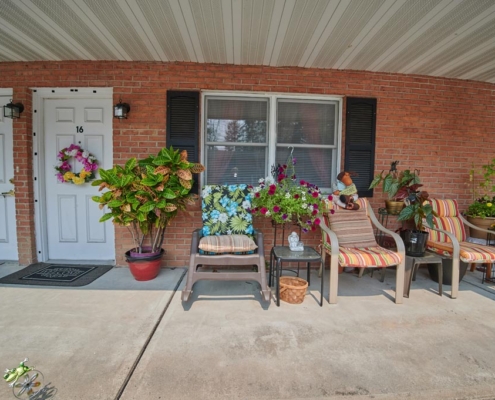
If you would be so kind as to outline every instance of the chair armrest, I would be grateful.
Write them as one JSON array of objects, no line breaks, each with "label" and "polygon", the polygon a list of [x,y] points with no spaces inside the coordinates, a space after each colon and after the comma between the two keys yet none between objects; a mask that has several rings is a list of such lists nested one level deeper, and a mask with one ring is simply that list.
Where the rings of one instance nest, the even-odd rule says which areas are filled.
[{"label": "chair armrest", "polygon": [[263,233],[260,231],[254,230],[253,236],[253,240],[254,240],[258,247],[258,253],[264,255],[264,248]]},{"label": "chair armrest", "polygon": [[468,221],[460,214],[459,217],[460,219],[463,223],[464,224],[479,231],[484,232],[488,234],[495,234],[495,231],[492,230],[492,231],[485,229],[479,227],[473,224]]},{"label": "chair armrest", "polygon": [[[324,217],[321,215],[317,215],[320,220],[320,224],[319,226],[322,232],[322,247],[326,241],[326,234],[330,237],[331,251],[331,255],[337,256],[338,258],[339,252],[339,246],[338,239],[335,233],[327,226]],[[324,251],[323,247],[322,249],[322,253]]]},{"label": "chair armrest", "polygon": [[190,251],[190,254],[193,254],[198,253],[199,245],[200,238],[202,237],[202,228],[200,228],[193,231],[192,236]]},{"label": "chair armrest", "polygon": [[453,257],[454,259],[458,259],[460,254],[460,245],[458,240],[453,233],[434,227],[430,227],[429,229],[437,231],[443,233],[448,236],[451,241],[453,245]]},{"label": "chair armrest", "polygon": [[377,229],[391,236],[394,240],[396,244],[397,250],[400,253],[405,254],[405,246],[403,241],[399,234],[396,233],[384,227],[378,220],[371,207],[368,202],[368,206],[367,208],[368,212],[368,216],[369,216],[372,223]]}]

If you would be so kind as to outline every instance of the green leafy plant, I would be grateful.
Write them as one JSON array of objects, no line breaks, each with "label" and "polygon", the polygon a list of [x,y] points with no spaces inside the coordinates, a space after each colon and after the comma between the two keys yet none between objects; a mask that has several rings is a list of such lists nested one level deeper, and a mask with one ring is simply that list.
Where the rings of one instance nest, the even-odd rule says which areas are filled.
[{"label": "green leafy plant", "polygon": [[152,155],[142,160],[131,158],[126,162],[124,167],[117,165],[110,169],[105,170],[99,169],[100,179],[93,181],[91,186],[99,186],[100,191],[105,190],[100,196],[92,196],[92,200],[98,203],[102,210],[105,206],[109,211],[102,216],[100,222],[112,219],[114,224],[127,227],[131,233],[135,246],[135,251],[140,253],[144,252],[145,246],[149,247],[146,252],[159,252],[163,243],[165,231],[171,220],[176,217],[179,210],[185,210],[187,205],[192,204],[196,201],[197,195],[190,193],[193,183],[193,173],[199,173],[204,170],[204,166],[198,163],[191,163],[187,161],[187,150],[181,152],[170,147],[161,149],[156,156]]},{"label": "green leafy plant", "polygon": [[398,221],[413,221],[416,228],[420,231],[424,231],[424,221],[431,227],[433,227],[433,217],[437,217],[438,215],[433,209],[429,199],[429,194],[425,191],[420,191],[416,190],[422,185],[419,184],[408,187],[408,196],[404,200],[406,207],[402,209],[398,217]]},{"label": "green leafy plant", "polygon": [[419,171],[412,172],[409,170],[405,170],[400,173],[397,169],[398,161],[391,162],[391,167],[388,173],[384,176],[384,171],[375,176],[368,189],[372,189],[382,184],[383,193],[387,193],[389,200],[398,201],[404,200],[410,194],[408,189],[412,186],[420,184]]},{"label": "green leafy plant", "polygon": [[285,165],[278,165],[272,168],[272,172],[273,178],[259,179],[259,186],[250,188],[252,195],[252,214],[255,216],[261,216],[272,219],[273,223],[280,224],[291,222],[297,222],[302,228],[303,233],[316,229],[320,222],[318,215],[324,208],[324,201],[323,196],[317,186],[303,180],[301,180],[297,183],[294,167],[296,160],[290,156]]},{"label": "green leafy plant", "polygon": [[470,204],[465,214],[466,216],[483,218],[490,217],[495,217],[495,158],[493,158],[490,163],[483,165],[481,171],[482,179],[476,187],[475,176],[477,172],[473,167],[470,172],[470,182],[473,184],[472,189],[473,203]]}]

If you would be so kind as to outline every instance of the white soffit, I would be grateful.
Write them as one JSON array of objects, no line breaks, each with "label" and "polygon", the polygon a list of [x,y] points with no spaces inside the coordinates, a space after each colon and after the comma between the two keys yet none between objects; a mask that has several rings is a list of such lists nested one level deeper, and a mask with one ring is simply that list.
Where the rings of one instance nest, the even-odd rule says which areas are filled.
[{"label": "white soffit", "polygon": [[292,66],[311,68],[360,70],[425,75],[475,80],[493,83],[495,79],[495,0],[0,0],[0,62],[20,61],[56,60],[183,61],[205,63],[250,65]]}]

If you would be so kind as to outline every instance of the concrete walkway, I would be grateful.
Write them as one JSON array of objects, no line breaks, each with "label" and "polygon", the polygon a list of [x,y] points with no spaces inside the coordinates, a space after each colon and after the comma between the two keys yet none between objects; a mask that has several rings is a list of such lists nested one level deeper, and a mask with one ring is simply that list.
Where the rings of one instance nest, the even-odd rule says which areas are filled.
[{"label": "concrete walkway", "polygon": [[[34,286],[0,286],[0,368],[12,368],[25,358],[45,375],[45,382],[51,389],[45,399],[223,399],[419,399],[495,399],[495,285],[481,283],[481,272],[469,272],[460,284],[459,299],[450,300],[448,285],[442,298],[437,293],[438,285],[429,279],[427,268],[421,268],[411,290],[411,296],[401,305],[393,304],[394,270],[387,271],[385,283],[379,282],[378,275],[358,277],[348,273],[340,274],[339,301],[338,305],[328,305],[326,292],[324,306],[319,308],[319,280],[314,272],[310,291],[303,304],[263,305],[256,283],[197,282],[192,301],[183,305],[178,291],[184,284],[185,268],[163,269],[157,279],[147,282],[135,282],[126,268],[116,268],[84,288],[65,288]],[[16,264],[0,264],[0,277],[19,270]],[[0,399],[14,398],[6,382],[0,385]]]}]

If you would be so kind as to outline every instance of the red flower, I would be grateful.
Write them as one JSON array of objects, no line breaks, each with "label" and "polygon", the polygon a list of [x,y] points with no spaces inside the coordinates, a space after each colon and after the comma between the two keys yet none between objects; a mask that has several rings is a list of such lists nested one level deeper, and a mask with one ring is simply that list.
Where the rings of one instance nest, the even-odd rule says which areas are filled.
[{"label": "red flower", "polygon": [[316,218],[314,222],[314,225],[320,225],[321,221],[319,218]]},{"label": "red flower", "polygon": [[273,212],[278,213],[280,211],[280,207],[277,205],[276,204],[273,208]]},{"label": "red flower", "polygon": [[315,209],[312,211],[312,215],[316,215],[318,212],[319,211]]},{"label": "red flower", "polygon": [[261,214],[265,215],[268,211],[269,210],[265,207],[262,207],[260,211]]},{"label": "red flower", "polygon": [[259,198],[260,196],[259,192],[256,192],[255,195],[256,198]]},{"label": "red flower", "polygon": [[296,199],[298,199],[300,197],[299,194],[295,194],[294,197]]},{"label": "red flower", "polygon": [[328,198],[329,201],[332,201],[333,200],[333,196],[331,195],[329,195]]},{"label": "red flower", "polygon": [[317,192],[313,192],[312,195],[313,198],[317,198],[318,197],[318,193]]}]

